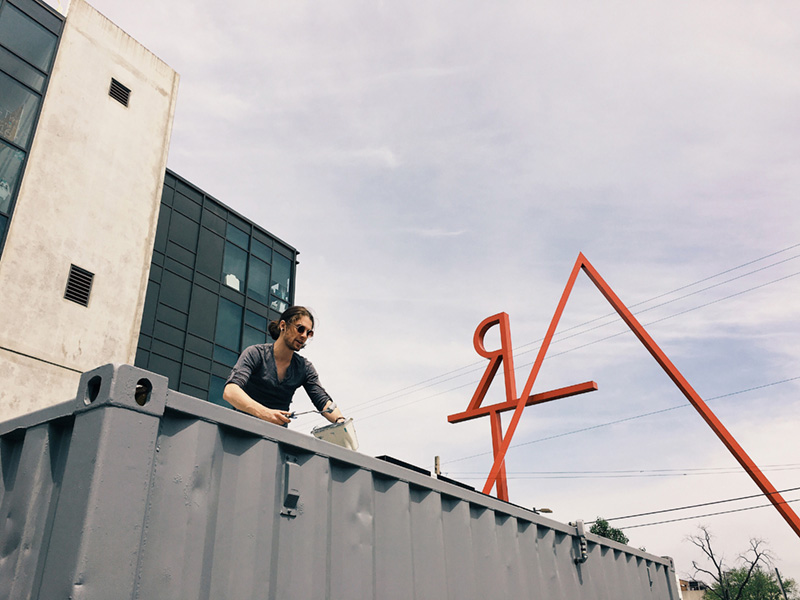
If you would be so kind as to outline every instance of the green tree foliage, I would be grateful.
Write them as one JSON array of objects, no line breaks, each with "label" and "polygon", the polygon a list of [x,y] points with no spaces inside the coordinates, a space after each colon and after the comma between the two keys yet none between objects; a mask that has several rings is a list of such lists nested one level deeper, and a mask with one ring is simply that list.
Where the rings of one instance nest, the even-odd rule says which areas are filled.
[{"label": "green tree foliage", "polygon": [[[744,567],[733,568],[724,572],[722,576],[722,582],[715,582],[705,595],[703,599],[714,600],[729,597],[741,600],[785,600],[778,579],[775,573],[766,571],[758,566],[748,575],[748,569]],[[798,599],[796,582],[791,579],[783,579],[783,585],[789,599]],[[725,596],[724,588],[728,588],[729,596]],[[735,590],[738,594],[730,595]]]},{"label": "green tree foliage", "polygon": [[620,529],[614,528],[609,525],[608,521],[598,516],[594,523],[591,527],[589,531],[594,534],[605,537],[623,544],[628,544],[629,539]]},{"label": "green tree foliage", "polygon": [[[764,541],[756,538],[750,539],[750,547],[738,556],[739,566],[726,565],[724,556],[715,551],[712,544],[713,537],[707,527],[699,526],[700,534],[689,536],[688,540],[701,550],[705,557],[707,565],[701,566],[696,562],[692,563],[695,570],[695,578],[700,573],[712,579],[711,587],[704,593],[704,600],[784,600],[776,574],[767,569],[773,560],[772,554],[765,546]],[[790,579],[783,579],[783,585],[789,600],[800,600],[796,583]]]}]

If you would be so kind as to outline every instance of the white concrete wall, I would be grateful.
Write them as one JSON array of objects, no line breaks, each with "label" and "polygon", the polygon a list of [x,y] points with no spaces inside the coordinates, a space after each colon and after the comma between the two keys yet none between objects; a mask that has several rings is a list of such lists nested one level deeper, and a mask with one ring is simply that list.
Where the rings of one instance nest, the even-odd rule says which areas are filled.
[{"label": "white concrete wall", "polygon": [[[0,328],[0,421],[74,397],[80,372],[111,362],[133,364],[156,228],[179,78],[171,68],[82,0],[72,0],[6,243],[0,259],[0,305],[3,319]],[[70,263],[95,273],[88,308],[63,298]],[[107,94],[112,76],[132,91],[128,108]]]}]

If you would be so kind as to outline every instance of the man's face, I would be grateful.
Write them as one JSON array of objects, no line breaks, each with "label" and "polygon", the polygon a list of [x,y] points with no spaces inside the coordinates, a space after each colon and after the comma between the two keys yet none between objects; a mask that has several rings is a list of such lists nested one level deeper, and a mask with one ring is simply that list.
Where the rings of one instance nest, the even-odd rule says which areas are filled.
[{"label": "man's face", "polygon": [[312,322],[307,316],[302,316],[292,323],[286,325],[284,332],[286,345],[291,349],[295,351],[300,350],[307,342],[309,338],[309,333],[312,329]]}]

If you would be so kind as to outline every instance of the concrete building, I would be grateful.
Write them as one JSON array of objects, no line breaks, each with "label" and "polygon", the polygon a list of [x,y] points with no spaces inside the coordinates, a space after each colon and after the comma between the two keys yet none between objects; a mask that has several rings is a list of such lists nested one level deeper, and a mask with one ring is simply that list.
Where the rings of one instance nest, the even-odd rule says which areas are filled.
[{"label": "concrete building", "polygon": [[0,304],[3,308],[0,347],[0,421],[73,396],[82,372],[108,362],[134,363],[154,243],[179,79],[176,72],[84,1],[72,0],[66,18],[36,0],[0,0],[0,271]]},{"label": "concrete building", "polygon": [[704,582],[695,580],[686,580],[680,579],[679,583],[682,600],[703,600],[708,587]]},{"label": "concrete building", "polygon": [[0,301],[4,308],[0,347],[0,422],[73,396],[81,372],[109,362],[134,364],[167,377],[171,389],[228,406],[221,398],[223,384],[240,351],[248,345],[267,341],[267,323],[293,303],[297,250],[172,171],[165,171],[179,76],[172,69],[85,2],[73,0],[66,18],[38,0],[0,0]]}]

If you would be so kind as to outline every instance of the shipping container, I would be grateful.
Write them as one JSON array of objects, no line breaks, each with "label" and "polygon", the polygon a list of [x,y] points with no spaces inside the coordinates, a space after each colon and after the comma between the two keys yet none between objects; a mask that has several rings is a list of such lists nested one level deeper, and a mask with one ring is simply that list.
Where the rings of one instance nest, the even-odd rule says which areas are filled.
[{"label": "shipping container", "polygon": [[82,375],[76,399],[0,424],[0,519],[0,598],[13,600],[112,599],[186,600],[191,599],[414,599],[419,600],[550,599],[679,600],[673,562],[583,531],[582,523],[566,524],[393,461],[370,457],[168,389],[165,377],[127,365],[106,365]]}]

